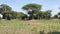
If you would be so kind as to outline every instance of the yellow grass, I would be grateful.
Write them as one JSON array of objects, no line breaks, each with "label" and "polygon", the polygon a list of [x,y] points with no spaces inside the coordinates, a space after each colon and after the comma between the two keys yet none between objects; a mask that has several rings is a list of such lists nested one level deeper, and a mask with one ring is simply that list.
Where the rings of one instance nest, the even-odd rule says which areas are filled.
[{"label": "yellow grass", "polygon": [[35,20],[25,21],[16,19],[14,20],[9,20],[11,21],[7,20],[4,20],[0,21],[0,34],[40,34],[40,30],[41,32],[44,31],[44,33],[53,32],[55,31],[60,32],[60,20]]}]

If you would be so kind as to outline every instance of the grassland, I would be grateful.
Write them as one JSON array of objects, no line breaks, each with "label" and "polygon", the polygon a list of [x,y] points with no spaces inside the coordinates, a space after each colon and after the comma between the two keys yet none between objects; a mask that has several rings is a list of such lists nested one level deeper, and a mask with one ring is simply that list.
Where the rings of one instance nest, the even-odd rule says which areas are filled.
[{"label": "grassland", "polygon": [[4,20],[0,21],[0,34],[45,34],[43,33],[47,34],[49,32],[60,32],[60,20],[34,20],[26,21],[20,20],[14,19],[16,20],[10,20],[10,21],[8,20]]}]

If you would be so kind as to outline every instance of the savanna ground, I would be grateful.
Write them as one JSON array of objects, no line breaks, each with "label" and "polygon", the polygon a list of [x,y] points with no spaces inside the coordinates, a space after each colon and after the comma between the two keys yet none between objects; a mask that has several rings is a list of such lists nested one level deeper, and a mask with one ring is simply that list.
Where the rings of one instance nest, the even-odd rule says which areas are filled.
[{"label": "savanna ground", "polygon": [[[13,20],[8,21],[10,20],[4,20],[0,21],[0,34],[45,34],[43,33],[47,34],[48,32],[60,32],[60,20],[54,20],[56,19],[50,20],[34,20],[26,21],[15,19]],[[59,33],[59,34],[60,34],[60,33]]]}]

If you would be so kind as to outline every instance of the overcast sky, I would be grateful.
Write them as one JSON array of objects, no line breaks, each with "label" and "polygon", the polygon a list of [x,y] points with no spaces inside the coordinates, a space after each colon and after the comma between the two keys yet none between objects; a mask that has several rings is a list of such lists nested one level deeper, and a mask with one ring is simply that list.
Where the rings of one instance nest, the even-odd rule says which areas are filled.
[{"label": "overcast sky", "polygon": [[10,8],[11,6],[14,11],[22,12],[26,12],[21,9],[22,7],[23,6],[30,3],[35,3],[43,5],[42,6],[42,10],[46,11],[47,10],[52,10],[53,11],[52,14],[54,15],[58,13],[59,12],[60,12],[59,8],[60,6],[60,0],[0,0],[0,6],[2,4],[6,4],[10,6]]}]

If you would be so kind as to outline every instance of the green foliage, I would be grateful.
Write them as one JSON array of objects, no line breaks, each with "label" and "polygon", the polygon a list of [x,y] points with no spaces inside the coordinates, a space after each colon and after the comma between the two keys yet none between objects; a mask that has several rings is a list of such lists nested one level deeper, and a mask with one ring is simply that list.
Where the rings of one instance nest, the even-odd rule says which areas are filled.
[{"label": "green foliage", "polygon": [[0,13],[11,13],[9,12],[13,9],[11,7],[5,4],[1,4],[0,7]]},{"label": "green foliage", "polygon": [[51,13],[53,11],[51,10],[47,10],[45,13],[46,15]]},{"label": "green foliage", "polygon": [[28,4],[23,6],[22,9],[27,10],[32,9],[30,10],[34,10],[31,8],[36,8],[37,10],[41,10],[42,5],[41,7],[41,5],[32,3],[33,4]]},{"label": "green foliage", "polygon": [[3,13],[8,14],[12,14],[13,12],[9,10],[2,12]]},{"label": "green foliage", "polygon": [[31,15],[29,16],[33,18],[36,17],[36,16],[39,10],[40,11],[42,7],[42,6],[38,4],[32,3],[33,4],[28,4],[23,6],[22,9],[26,10],[27,12],[28,10],[28,14]]},{"label": "green foliage", "polygon": [[0,6],[2,6],[3,11],[11,10],[12,8],[9,6],[5,4],[1,4]]},{"label": "green foliage", "polygon": [[44,12],[42,11],[38,11],[38,15],[44,15]]},{"label": "green foliage", "polygon": [[51,16],[51,12],[53,11],[50,10],[46,10],[48,11],[38,11],[38,16],[39,14],[40,18],[50,17]]},{"label": "green foliage", "polygon": [[1,14],[3,10],[0,8],[0,12]]},{"label": "green foliage", "polygon": [[58,15],[54,15],[54,18],[58,18]]},{"label": "green foliage", "polygon": [[59,18],[60,20],[60,12],[55,15],[54,14],[54,18]]},{"label": "green foliage", "polygon": [[[43,11],[41,11],[42,5],[37,4],[33,3],[29,3],[31,4],[27,4],[22,7],[22,9],[28,11],[28,13],[33,19],[34,17],[38,18],[39,17],[40,18],[41,16],[41,18],[45,16],[45,18],[47,14],[48,16],[48,13],[50,18],[51,14],[52,11],[51,10]],[[20,12],[13,11],[11,7],[5,4],[1,4],[0,7],[0,13],[11,14],[15,17],[20,17],[24,16],[24,13]],[[60,16],[60,13],[58,13],[59,14]],[[37,16],[38,17],[36,17],[36,16]]]},{"label": "green foliage", "polygon": [[17,12],[17,17],[21,17],[24,16],[24,13],[20,12]]},{"label": "green foliage", "polygon": [[12,13],[11,13],[13,16],[13,18],[17,18],[17,12],[16,11],[12,11]]},{"label": "green foliage", "polygon": [[60,15],[60,12],[57,14]]}]

